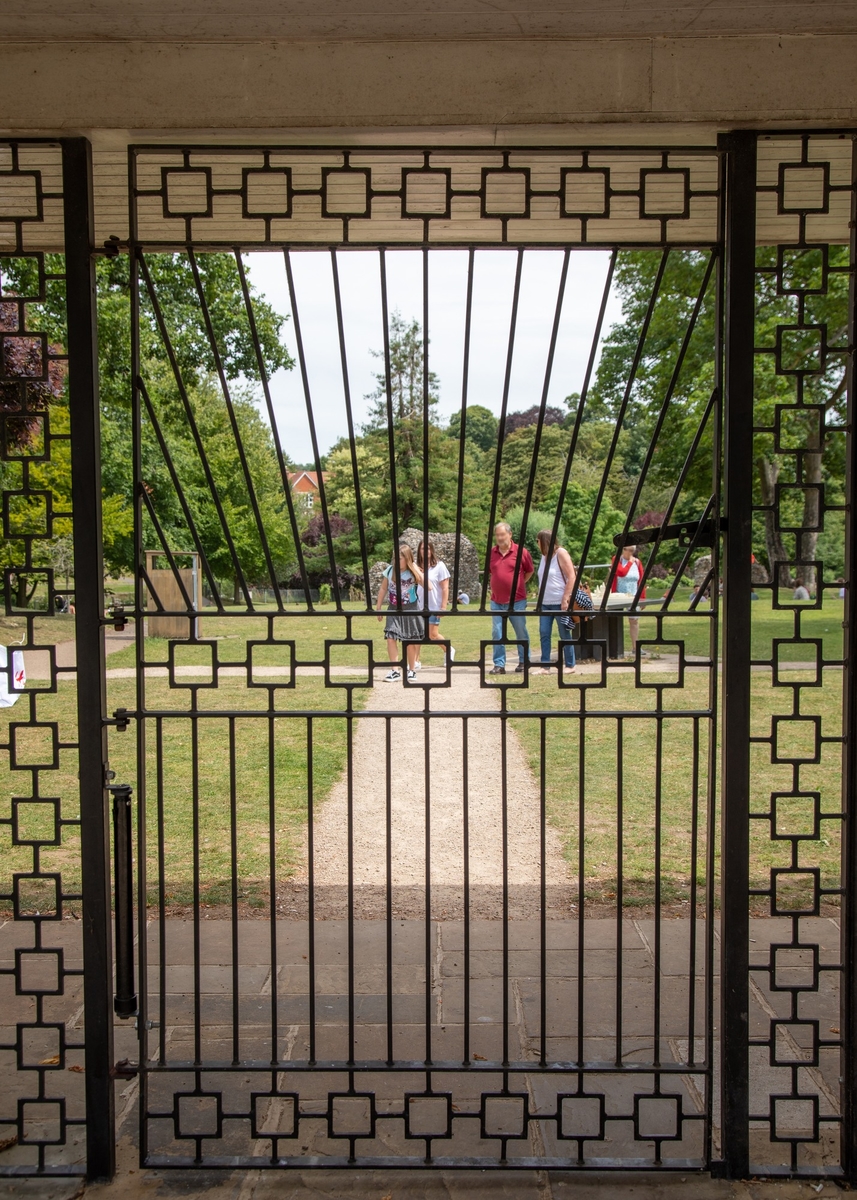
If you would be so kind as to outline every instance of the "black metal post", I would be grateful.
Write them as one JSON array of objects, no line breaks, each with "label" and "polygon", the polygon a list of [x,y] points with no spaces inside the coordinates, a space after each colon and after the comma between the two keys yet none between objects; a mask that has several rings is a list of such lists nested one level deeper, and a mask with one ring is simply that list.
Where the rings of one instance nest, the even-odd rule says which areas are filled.
[{"label": "black metal post", "polygon": [[95,272],[94,265],[91,147],[86,138],[63,138],[64,222],[67,292],[75,594],[83,919],[84,1009],[86,1057],[87,1175],[91,1179],[111,1179],[115,1170],[115,1112],[113,1079],[113,1035],[109,817],[106,791],[107,739],[105,722],[106,702],[102,629],[103,599],[100,445],[98,393]]},{"label": "black metal post", "polygon": [[[857,626],[857,521],[854,514],[857,501],[857,414],[855,388],[855,343],[857,339],[857,280],[852,273],[850,282],[847,377],[846,536],[845,576],[847,584],[844,606],[844,717],[843,810],[846,816],[843,834],[842,861],[843,898],[842,951],[843,974],[841,1026],[844,1044],[841,1095],[843,1121],[842,1142],[843,1168],[847,1179],[853,1184],[857,1181],[857,981],[854,976],[857,969],[857,671],[855,637]],[[857,260],[857,144],[855,140],[852,151],[852,194],[850,262],[853,271]]]},{"label": "black metal post", "polygon": [[113,799],[114,860],[114,892],[115,983],[114,1010],[119,1017],[126,1018],[137,1013],[137,997],[134,986],[133,908],[132,825],[132,788],[126,784],[109,786]]},{"label": "black metal post", "polygon": [[749,1169],[749,866],[751,597],[755,250],[756,136],[753,132],[738,132],[721,137],[720,148],[726,151],[725,170],[726,199],[725,220],[725,347],[724,510],[727,521],[724,556],[722,707],[721,958],[721,1067],[723,1172],[728,1178],[745,1178]]}]

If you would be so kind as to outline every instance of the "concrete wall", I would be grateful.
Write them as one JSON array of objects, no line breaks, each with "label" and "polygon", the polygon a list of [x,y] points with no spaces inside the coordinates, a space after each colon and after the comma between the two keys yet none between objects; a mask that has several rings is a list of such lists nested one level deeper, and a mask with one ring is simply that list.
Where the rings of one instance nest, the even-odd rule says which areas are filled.
[{"label": "concrete wall", "polygon": [[[0,130],[8,133],[41,132],[141,131],[214,130],[234,132],[316,130],[343,131],[479,127],[489,139],[494,131],[512,129],[516,141],[525,127],[562,129],[566,138],[605,129],[611,142],[618,136],[614,126],[705,126],[710,131],[733,126],[857,125],[857,24],[851,4],[853,32],[684,36],[461,38],[454,40],[339,40],[253,41],[29,40],[5,38],[0,48]],[[555,131],[533,135],[553,139]]]}]

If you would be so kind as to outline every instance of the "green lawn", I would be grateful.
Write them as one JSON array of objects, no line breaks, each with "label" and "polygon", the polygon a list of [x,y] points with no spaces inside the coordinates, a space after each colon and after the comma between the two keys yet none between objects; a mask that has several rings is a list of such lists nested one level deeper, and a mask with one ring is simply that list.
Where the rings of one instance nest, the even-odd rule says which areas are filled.
[{"label": "green lawn", "polygon": [[[607,689],[589,689],[582,750],[579,720],[565,716],[580,705],[578,690],[558,690],[555,677],[532,676],[528,691],[509,694],[509,703],[534,771],[539,772],[541,721],[524,715],[534,709],[555,714],[544,718],[547,808],[576,875],[582,814],[585,894],[593,900],[614,902],[619,889],[618,849],[621,836],[623,902],[649,904],[654,894],[656,821],[661,829],[659,869],[664,900],[688,900],[693,874],[701,883],[706,871],[707,719],[699,720],[700,775],[693,795],[693,720],[679,714],[707,709],[708,671],[690,669],[683,688],[664,688],[662,729],[660,799],[656,788],[656,721],[639,715],[621,717],[622,816],[617,799],[618,718],[600,713],[652,713],[664,675],[644,675],[644,687],[635,691],[633,673],[611,673]],[[272,861],[278,878],[288,877],[300,855],[307,807],[307,720],[285,715],[299,710],[342,712],[348,695],[342,688],[326,689],[320,676],[297,676],[296,688],[276,688],[272,720],[244,717],[239,713],[267,708],[268,692],[247,686],[243,677],[221,677],[218,688],[170,687],[165,678],[144,681],[149,711],[188,713],[195,706],[224,714],[197,722],[199,775],[195,782],[191,772],[193,725],[185,716],[148,721],[147,750],[150,815],[158,806],[157,728],[160,724],[163,791],[165,893],[170,903],[187,903],[194,887],[194,822],[198,836],[200,895],[207,904],[228,901],[232,876],[230,825],[232,761],[230,726],[234,740],[234,804],[238,830],[236,867],[243,901],[264,905]],[[347,617],[326,608],[318,615],[203,616],[201,637],[215,639],[220,663],[245,663],[248,641],[295,641],[298,662],[324,661],[324,643],[350,637],[370,641],[377,661],[387,661],[382,624],[354,606]],[[836,813],[840,806],[840,745],[822,743],[819,764],[773,764],[770,744],[753,745],[753,812],[769,814],[771,793],[778,792],[776,832],[797,835],[814,833],[813,802],[800,793],[820,792],[822,812]],[[827,658],[840,657],[842,602],[827,593],[823,609],[773,610],[765,592],[753,608],[753,658],[770,657],[772,638],[820,638]],[[345,763],[345,721],[321,717],[313,722],[313,802],[321,803]],[[0,854],[5,865],[0,890],[9,892],[9,872],[31,870],[33,850],[11,845],[10,799],[31,794],[30,772],[10,769],[3,754],[4,796],[0,827]],[[799,864],[820,868],[823,886],[838,885],[840,824],[835,818],[821,821],[819,839],[799,842]],[[792,841],[772,838],[770,817],[752,821],[752,883],[767,887],[770,869],[791,863]],[[821,716],[824,737],[840,734],[841,677],[829,669],[821,687],[802,688],[799,713]],[[773,715],[792,713],[792,688],[771,686],[770,671],[753,672],[754,735],[770,736]],[[458,647],[457,663],[477,660],[480,640],[491,637],[488,617],[472,611],[442,620],[441,631]],[[62,817],[76,818],[76,752],[59,749],[59,770],[41,772],[41,794],[62,799]],[[57,693],[37,697],[38,720],[58,722],[60,743],[75,741],[74,684],[60,681]],[[79,887],[77,826],[66,826],[62,846],[40,849],[42,870],[62,870],[67,892]],[[709,620],[679,611],[663,620],[665,640],[684,640],[687,654],[706,654]],[[110,761],[119,781],[137,778],[134,723],[125,733],[110,733]],[[781,728],[779,756],[806,754],[811,727],[789,723]],[[109,678],[109,710],[137,707],[134,679]],[[20,762],[39,762],[47,732],[21,730],[16,744]],[[51,823],[48,805],[22,807],[22,823],[34,838]],[[67,617],[37,621],[39,642],[64,640],[73,624]],[[274,644],[253,647],[253,666],[279,666],[290,654]],[[348,645],[332,649],[331,662],[344,666],[365,661],[365,649]],[[205,662],[211,654],[205,646],[177,646],[177,663]],[[168,662],[168,642],[148,638],[145,657],[148,663]],[[108,658],[109,668],[134,666],[135,650],[131,647]],[[150,896],[159,876],[156,841],[149,840]],[[807,661],[812,647],[788,646],[779,661]],[[7,722],[27,720],[26,699],[3,714]],[[641,620],[641,638],[655,637],[657,622],[653,615]],[[780,670],[781,681],[810,682],[815,675]],[[537,656],[537,621],[530,617],[530,633]],[[353,691],[355,709],[365,702],[365,691]],[[267,765],[273,757],[273,811]],[[794,890],[806,885],[806,879],[787,881]]]},{"label": "green lawn", "polygon": [[[200,899],[209,904],[228,902],[232,880],[230,808],[234,802],[237,834],[237,870],[240,898],[252,906],[264,904],[272,865],[279,880],[291,875],[300,856],[307,809],[307,720],[283,715],[270,718],[217,717],[191,722],[185,717],[147,720],[149,901],[156,900],[159,873],[155,815],[162,804],[164,824],[164,880],[167,903],[184,904],[192,900],[194,881],[194,829],[196,821]],[[340,718],[313,720],[313,802],[320,804],[343,769],[346,751],[346,722]],[[278,689],[275,704],[282,714],[295,710],[338,711],[344,693],[325,690],[322,678],[300,677],[295,689]],[[66,826],[61,846],[40,848],[42,871],[62,870],[65,891],[76,892],[80,883],[78,827]],[[267,707],[267,693],[247,688],[241,679],[221,679],[218,689],[204,692],[200,707],[251,711]],[[42,793],[62,797],[62,818],[77,818],[76,751],[60,750],[60,770],[42,773]],[[59,683],[58,692],[38,698],[39,721],[58,721],[60,742],[76,739],[75,689],[72,683]],[[133,722],[126,732],[111,731],[109,757],[118,782],[136,780],[136,736]],[[10,825],[0,825],[0,860],[4,865],[0,890],[8,891],[11,871],[30,871],[33,859],[30,847],[12,847]],[[175,710],[188,706],[190,689],[170,689],[166,680],[147,680],[147,709]],[[9,817],[9,797],[30,794],[30,772],[10,771],[7,755],[2,755],[4,817]],[[39,837],[51,822],[45,805],[23,809],[24,836]],[[134,680],[110,680],[110,707],[135,707]],[[17,742],[22,761],[40,761],[40,734],[24,731]],[[26,719],[21,700],[15,709],[4,710],[4,722]],[[192,744],[196,724],[198,775],[194,782]],[[355,692],[355,708],[360,708],[362,692]],[[268,765],[273,757],[273,789]],[[158,795],[159,772],[162,780],[161,800]]]},{"label": "green lawn", "polygon": [[[344,615],[338,614],[332,606],[323,607],[310,617],[296,607],[284,616],[278,616],[273,608],[264,609],[264,615],[241,616],[242,609],[229,610],[225,616],[200,617],[200,638],[218,641],[218,656],[221,662],[244,662],[246,641],[259,639],[294,640],[299,661],[323,661],[325,640],[338,641],[350,637],[373,642],[375,660],[387,662],[382,623],[374,616],[361,614],[360,605],[347,603]],[[752,604],[752,657],[761,660],[770,654],[772,638],[821,638],[826,659],[842,659],[842,602],[834,592],[824,592],[823,607],[817,609],[811,604],[799,606],[798,610],[772,608],[771,593],[763,590]],[[654,611],[641,617],[640,638],[657,639],[659,623],[663,640],[683,641],[687,656],[708,656],[710,641],[710,617],[704,608],[697,615],[687,612],[689,589],[680,589],[668,613],[659,620]],[[441,635],[456,646],[457,661],[478,661],[480,640],[491,640],[490,617],[471,606],[455,616],[443,616],[440,627]],[[167,641],[148,637],[145,642],[147,663],[167,662]],[[364,651],[346,646],[334,649],[332,661],[343,664],[360,662]],[[109,667],[134,666],[135,647],[129,647],[109,657]],[[538,618],[532,614],[527,621],[534,657],[538,657]],[[207,650],[184,650],[185,662],[204,661]],[[794,661],[807,660],[807,653],[798,648],[785,653]],[[790,593],[782,591],[781,603],[790,599]]]},{"label": "green lawn", "polygon": [[[558,690],[555,677],[533,677],[527,697],[510,692],[510,708],[517,712],[535,707],[558,714],[544,718],[545,790],[548,815],[561,834],[565,854],[576,876],[582,828],[584,895],[590,901],[615,903],[619,889],[619,847],[623,905],[648,905],[655,899],[656,831],[660,829],[661,898],[668,902],[689,902],[694,871],[699,885],[706,879],[709,722],[688,716],[665,716],[660,722],[644,716],[620,716],[624,711],[655,712],[659,682],[672,682],[672,675],[644,674],[645,688],[635,690],[633,673],[608,671],[608,688],[586,690],[586,721],[561,714],[581,713],[577,690]],[[770,741],[752,745],[751,811],[759,816],[751,820],[751,888],[768,888],[771,868],[791,866],[793,838],[800,838],[797,862],[801,867],[820,868],[822,888],[840,885],[841,746],[835,742],[821,744],[818,763],[773,763],[772,757],[813,758],[808,726],[782,725],[775,748]],[[771,738],[773,716],[793,713],[793,688],[772,688],[770,671],[757,670],[752,675],[752,736]],[[800,716],[820,715],[822,736],[835,738],[841,733],[841,672],[825,671],[822,687],[804,687],[800,693]],[[662,711],[672,713],[703,711],[708,704],[708,671],[688,670],[683,689],[663,688]],[[542,747],[541,719],[521,716],[513,720],[535,775],[539,778]],[[777,882],[779,908],[804,899],[810,892],[809,877],[790,877]],[[822,821],[815,841],[813,803],[805,793],[820,792],[821,812],[833,815]],[[795,669],[780,675],[791,683],[810,682],[816,675]],[[700,768],[694,789],[694,724],[698,725]],[[773,793],[783,793],[776,803],[776,821],[771,819]],[[754,907],[767,912],[769,902],[760,897]],[[720,864],[715,835],[714,875]],[[658,776],[658,724],[662,728]]]}]

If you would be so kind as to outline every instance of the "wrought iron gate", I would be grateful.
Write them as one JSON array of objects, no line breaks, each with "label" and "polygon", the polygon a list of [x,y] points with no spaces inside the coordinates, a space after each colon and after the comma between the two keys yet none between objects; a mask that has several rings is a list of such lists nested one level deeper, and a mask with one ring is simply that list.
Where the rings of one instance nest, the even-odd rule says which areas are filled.
[{"label": "wrought iron gate", "polygon": [[[24,260],[38,264],[40,288],[68,279],[69,337],[83,896],[89,1173],[110,1173],[112,1158],[105,743],[118,784],[132,784],[136,807],[138,1056],[142,1164],[154,1166],[608,1167],[852,1175],[851,839],[853,684],[848,641],[854,598],[822,560],[850,562],[850,386],[854,340],[854,137],[828,134],[764,137],[743,133],[708,148],[459,150],[137,146],[130,150],[130,235],[104,247],[127,277],[131,370],[125,456],[134,499],[134,596],[104,617],[98,525],[90,244],[81,142],[65,144],[66,246],[17,221],[3,282],[6,616],[20,609],[20,579],[39,573],[49,607],[60,592],[37,543],[55,544],[57,481],[30,466],[60,453],[62,394],[32,406],[29,379],[50,380],[42,310],[20,292]],[[74,801],[44,801],[45,776],[74,745],[50,710],[74,684],[49,650],[49,684],[28,682],[29,720],[9,724],[10,769],[32,771],[32,796],[1,816],[15,848],[6,902],[36,933],[0,975],[33,1011],[3,1048],[40,1086],[16,1096],[17,1171],[70,1170],[65,1099],[48,1084],[76,1044],[25,971],[24,957],[64,954],[41,922],[61,916],[59,874],[44,871]],[[486,572],[469,604],[460,598],[475,563],[483,570],[517,463],[521,529],[548,506],[551,548],[566,536],[580,577],[605,582],[594,620],[576,626],[577,670],[535,675],[511,616],[490,618]],[[451,491],[450,611],[441,623],[458,641],[421,645],[422,671],[388,683],[375,611],[379,516],[388,513],[387,542],[427,540]],[[287,472],[289,447],[278,436],[271,335],[245,257],[259,249],[280,254],[293,353],[314,457],[312,522]],[[494,443],[480,459],[470,443],[480,282],[497,253],[509,264]],[[441,255],[459,256],[462,329],[455,437],[431,418],[433,289]],[[527,320],[528,273],[538,258],[554,262],[554,294],[529,435],[509,433],[517,340]],[[578,264],[600,251],[605,271],[580,390],[563,427],[550,423]],[[355,263],[377,322],[380,373],[374,431],[359,438],[349,283]],[[417,385],[403,410],[391,276],[409,253],[421,300],[410,342]],[[117,835],[117,1013],[135,1010],[128,860]],[[343,442],[322,472],[318,378],[322,353],[337,361]],[[596,567],[608,534],[614,550],[637,541],[645,567],[629,609],[610,602],[617,566]],[[44,145],[10,149],[9,188],[37,178],[35,222],[47,223]],[[330,348],[321,352],[302,295],[308,261],[327,276]],[[629,427],[640,440],[621,511],[610,505]],[[26,805],[55,805],[52,836],[21,836]],[[103,632],[133,630],[136,642],[105,675]],[[54,757],[27,760],[16,740],[50,724]],[[616,285],[624,288],[626,337],[604,346]],[[30,1061],[30,1029],[54,1030],[60,1052]],[[22,898],[41,879],[55,881],[54,909]],[[660,479],[664,509],[646,523],[640,504]],[[238,316],[218,310],[218,278],[240,299]],[[475,471],[489,478],[487,509],[474,515]],[[604,353],[615,355],[612,393],[596,373]],[[26,648],[37,649],[40,619],[28,607]],[[762,538],[771,570],[767,582],[751,563]],[[312,594],[313,575],[327,571],[330,603]],[[698,591],[688,604],[681,578],[696,566]],[[49,1115],[36,1105],[58,1107],[57,1137],[43,1135]],[[44,530],[18,525],[41,503]],[[632,659],[616,656],[624,630],[632,631]],[[841,645],[835,625],[841,587],[845,609]],[[791,599],[795,578],[813,599]]]}]

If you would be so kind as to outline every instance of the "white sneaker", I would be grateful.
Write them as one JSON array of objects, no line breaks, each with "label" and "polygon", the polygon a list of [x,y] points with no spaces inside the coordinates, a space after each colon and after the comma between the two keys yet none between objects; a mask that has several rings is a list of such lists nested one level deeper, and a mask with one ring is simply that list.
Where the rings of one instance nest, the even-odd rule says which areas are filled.
[{"label": "white sneaker", "polygon": [[407,674],[407,678],[409,682],[415,680],[415,670],[409,670]]},{"label": "white sneaker", "polygon": [[396,682],[400,681],[402,677],[400,671],[396,669],[392,669],[389,673],[383,680],[385,682]]},{"label": "white sneaker", "polygon": [[418,671],[421,670],[421,661],[417,660],[414,664],[413,670],[411,673],[414,671]]},{"label": "white sneaker", "polygon": [[450,662],[454,662],[456,653],[455,648],[451,646],[450,649]]}]

